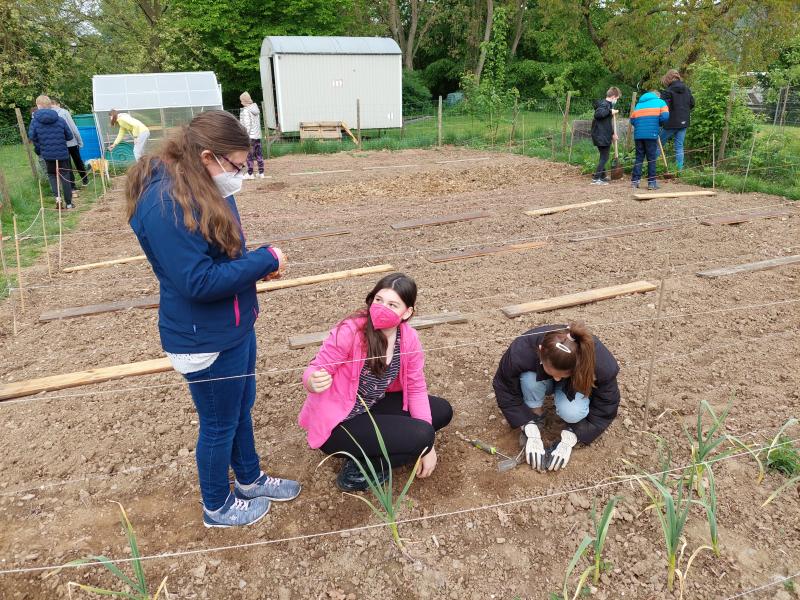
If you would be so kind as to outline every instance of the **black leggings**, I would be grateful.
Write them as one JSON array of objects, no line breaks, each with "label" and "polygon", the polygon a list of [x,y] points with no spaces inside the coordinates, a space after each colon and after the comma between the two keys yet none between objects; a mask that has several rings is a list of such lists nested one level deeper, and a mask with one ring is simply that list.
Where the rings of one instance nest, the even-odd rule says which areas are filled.
[{"label": "black leggings", "polygon": [[606,175],[606,164],[608,160],[610,152],[610,146],[598,146],[599,155],[599,159],[597,168],[594,175],[594,179],[605,179]]},{"label": "black leggings", "polygon": [[[402,409],[403,400],[401,392],[390,392],[370,409],[384,440],[392,467],[415,462],[426,447],[429,451],[433,446],[436,432],[450,423],[453,413],[451,405],[444,399],[434,396],[429,396],[432,420],[432,425],[420,419],[412,418],[408,412]],[[335,427],[328,439],[320,448],[326,455],[341,451],[348,452],[359,459],[363,459],[362,453],[347,432],[352,435],[370,459],[377,462],[382,456],[373,425],[365,412],[353,418],[345,421]]]}]

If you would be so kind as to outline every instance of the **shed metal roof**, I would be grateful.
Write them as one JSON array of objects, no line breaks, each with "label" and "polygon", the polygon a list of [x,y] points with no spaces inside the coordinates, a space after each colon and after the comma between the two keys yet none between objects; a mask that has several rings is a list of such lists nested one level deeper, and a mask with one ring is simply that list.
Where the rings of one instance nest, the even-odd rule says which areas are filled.
[{"label": "shed metal roof", "polygon": [[318,36],[268,36],[263,39],[261,56],[271,56],[277,54],[343,54],[366,55],[372,54],[387,55],[401,55],[400,47],[393,38],[368,37]]}]

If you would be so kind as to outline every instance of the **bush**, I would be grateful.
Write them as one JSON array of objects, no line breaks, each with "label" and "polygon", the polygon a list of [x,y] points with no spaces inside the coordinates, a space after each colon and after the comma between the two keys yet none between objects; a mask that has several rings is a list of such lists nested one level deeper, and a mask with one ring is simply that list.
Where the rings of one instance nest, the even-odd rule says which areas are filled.
[{"label": "bush", "polygon": [[[726,110],[731,87],[736,80],[716,60],[708,60],[698,65],[692,77],[691,87],[696,103],[695,108],[692,112],[686,142],[689,149],[710,146],[714,135],[718,148],[725,123]],[[729,154],[743,142],[751,139],[756,123],[756,117],[746,105],[742,91],[734,98],[729,127],[727,147]],[[697,153],[700,158],[707,159],[711,154],[710,150]]]},{"label": "bush", "polygon": [[403,110],[404,114],[412,114],[430,110],[432,105],[431,102],[431,92],[424,82],[420,73],[413,71],[404,70],[402,80]]},{"label": "bush", "polygon": [[450,58],[442,58],[433,62],[423,69],[421,74],[423,80],[429,89],[434,98],[440,95],[444,97],[449,93],[459,89],[459,81],[461,73],[461,69],[460,65]]}]

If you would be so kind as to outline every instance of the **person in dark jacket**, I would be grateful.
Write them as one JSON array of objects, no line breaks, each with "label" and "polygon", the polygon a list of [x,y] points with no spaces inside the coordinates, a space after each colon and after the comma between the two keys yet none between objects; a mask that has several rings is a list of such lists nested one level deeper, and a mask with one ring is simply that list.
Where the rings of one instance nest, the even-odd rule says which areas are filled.
[{"label": "person in dark jacket", "polygon": [[613,118],[618,112],[614,107],[621,95],[619,88],[611,87],[607,92],[605,99],[595,100],[594,105],[594,115],[591,127],[591,135],[593,144],[599,149],[599,160],[597,168],[592,180],[592,185],[608,185],[605,166],[608,160],[611,145],[617,136],[613,128]]},{"label": "person in dark jacket", "polygon": [[[195,117],[177,136],[164,143],[159,156],[144,155],[128,172],[126,187],[127,217],[160,284],[159,330],[162,346],[175,369],[185,377],[199,417],[199,438],[195,449],[203,507],[203,520],[205,527],[227,527],[255,523],[267,513],[271,501],[293,500],[300,492],[299,482],[267,476],[260,468],[260,458],[256,451],[251,414],[256,394],[256,339],[254,325],[259,313],[255,282],[281,275],[286,259],[280,250],[266,245],[248,252],[233,195],[241,189],[244,164],[249,148],[249,135],[233,116],[223,111],[206,111]],[[228,476],[231,467],[236,477],[232,493]]]},{"label": "person in dark jacket", "polygon": [[656,160],[658,156],[658,140],[660,127],[669,120],[669,111],[666,104],[660,97],[658,92],[651,91],[642,95],[637,102],[630,119],[633,128],[636,154],[632,174],[632,187],[637,190],[641,178],[643,162],[646,156],[648,163],[648,189],[653,190],[659,189],[656,179]]},{"label": "person in dark jacket", "polygon": [[32,118],[28,133],[28,137],[33,144],[35,152],[44,160],[52,192],[57,200],[57,207],[61,208],[60,202],[63,197],[67,209],[74,208],[72,200],[72,173],[67,142],[73,140],[74,137],[67,123],[52,109],[50,98],[44,95],[39,95],[36,100],[37,109]]},{"label": "person in dark jacket", "polygon": [[67,143],[69,153],[74,166],[72,187],[74,192],[78,192],[74,174],[77,172],[83,185],[87,186],[89,182],[86,167],[81,156],[80,151],[84,144],[80,132],[73,119],[70,111],[62,106],[59,100],[51,98],[52,107],[68,125],[73,135],[73,139]]},{"label": "person in dark jacket", "polygon": [[[493,383],[497,404],[511,428],[521,428],[524,437],[526,461],[533,468],[540,470],[557,470],[567,466],[572,450],[578,442],[588,445],[603,433],[617,415],[620,396],[617,380],[619,365],[609,350],[581,324],[571,323],[567,325],[549,325],[532,329],[514,340],[501,359]],[[548,394],[553,394],[556,412],[568,425],[561,433],[560,443],[545,451],[539,429],[544,417],[543,400]]]},{"label": "person in dark jacket", "polygon": [[680,73],[674,69],[670,69],[661,80],[665,90],[661,92],[661,97],[668,106],[669,114],[669,119],[664,125],[660,135],[662,144],[666,145],[667,141],[674,138],[675,157],[677,169],[682,170],[684,163],[684,143],[687,129],[690,123],[690,113],[696,103],[690,89],[682,80]]}]

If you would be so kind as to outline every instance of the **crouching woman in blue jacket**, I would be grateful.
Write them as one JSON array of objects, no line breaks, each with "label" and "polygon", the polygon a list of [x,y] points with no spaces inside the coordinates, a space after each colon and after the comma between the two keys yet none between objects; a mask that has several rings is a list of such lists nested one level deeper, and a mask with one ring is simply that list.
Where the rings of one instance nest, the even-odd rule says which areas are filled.
[{"label": "crouching woman in blue jacket", "polygon": [[[271,500],[284,501],[295,498],[301,490],[298,482],[267,476],[260,468],[260,460],[256,451],[251,415],[255,399],[256,335],[253,327],[259,311],[255,282],[281,275],[286,259],[278,248],[264,246],[248,252],[233,195],[241,189],[244,166],[250,144],[248,134],[233,116],[222,111],[209,111],[196,116],[176,137],[166,142],[158,156],[146,156],[128,171],[126,189],[127,217],[160,283],[159,329],[162,346],[175,369],[186,377],[199,417],[199,436],[196,448],[196,460],[204,509],[202,518],[206,527],[227,527],[255,523],[268,512]],[[235,472],[235,484],[232,492],[228,477],[229,467]]]}]

